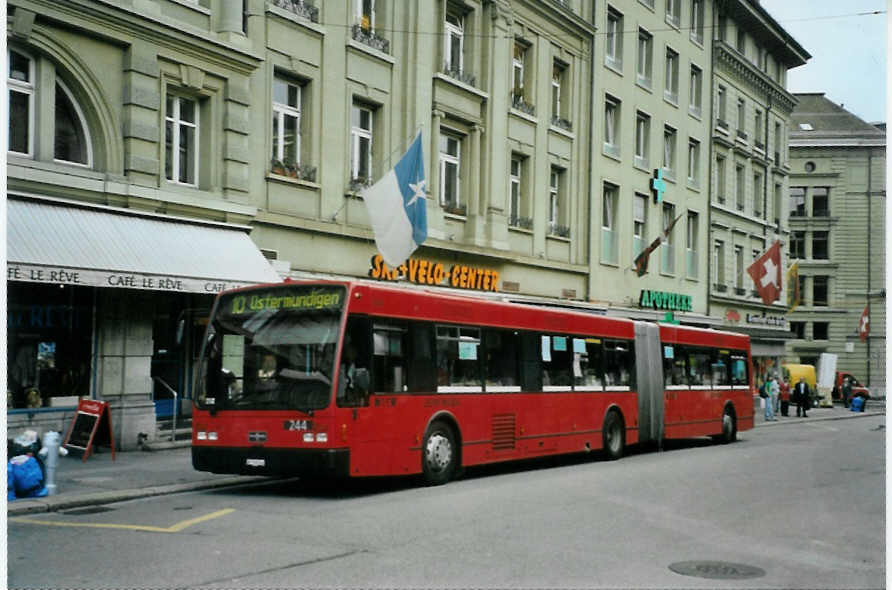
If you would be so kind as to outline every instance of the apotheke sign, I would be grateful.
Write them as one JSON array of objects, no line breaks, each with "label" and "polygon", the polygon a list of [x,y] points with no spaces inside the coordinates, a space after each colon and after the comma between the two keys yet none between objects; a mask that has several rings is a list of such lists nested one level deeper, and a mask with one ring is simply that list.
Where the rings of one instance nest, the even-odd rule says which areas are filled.
[{"label": "apotheke sign", "polygon": [[9,263],[7,267],[7,280],[38,283],[115,288],[125,288],[146,290],[216,294],[221,291],[249,284],[244,282],[206,279],[186,277],[155,275],[138,273],[126,273],[87,269],[78,269]]},{"label": "apotheke sign", "polygon": [[676,293],[647,290],[642,290],[639,299],[639,307],[644,308],[651,308],[659,310],[680,311],[693,311],[691,296]]}]

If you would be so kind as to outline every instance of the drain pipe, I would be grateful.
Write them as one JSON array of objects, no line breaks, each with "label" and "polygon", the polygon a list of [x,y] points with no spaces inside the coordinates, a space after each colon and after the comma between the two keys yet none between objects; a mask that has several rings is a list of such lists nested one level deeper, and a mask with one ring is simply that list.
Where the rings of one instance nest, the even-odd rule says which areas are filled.
[{"label": "drain pipe", "polygon": [[[867,187],[868,221],[867,246],[868,250],[867,255],[867,279],[866,304],[868,323],[868,328],[870,325],[871,268],[871,247],[872,237],[871,233],[872,223],[872,164],[873,148],[868,146]],[[870,332],[868,332],[865,339],[866,343],[866,384],[869,389],[871,380],[870,372],[871,364]]]}]

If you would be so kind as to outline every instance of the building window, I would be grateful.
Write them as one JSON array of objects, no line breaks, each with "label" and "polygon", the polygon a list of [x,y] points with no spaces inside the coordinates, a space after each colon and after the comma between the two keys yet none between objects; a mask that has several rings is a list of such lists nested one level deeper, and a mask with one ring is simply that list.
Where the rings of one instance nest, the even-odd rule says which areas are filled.
[{"label": "building window", "polygon": [[781,209],[783,198],[783,186],[779,183],[775,183],[774,190],[773,212],[774,222],[776,225],[780,225]]},{"label": "building window", "polygon": [[373,30],[375,26],[375,0],[354,0],[354,18],[364,31],[368,31]]},{"label": "building window", "polygon": [[793,259],[802,259],[806,258],[805,249],[806,235],[806,231],[793,230],[790,235],[790,245],[789,256]]},{"label": "building window", "polygon": [[716,190],[717,200],[719,204],[724,204],[726,200],[725,192],[726,190],[726,161],[724,157],[718,156],[716,158],[716,178],[717,186]]},{"label": "building window", "polygon": [[692,64],[691,66],[690,79],[690,93],[689,112],[693,115],[699,118],[701,116],[702,108],[702,71],[699,67]]},{"label": "building window", "polygon": [[638,38],[638,47],[636,77],[637,83],[648,89],[652,87],[653,36],[643,29],[639,29]]},{"label": "building window", "polygon": [[800,303],[805,305],[806,301],[806,296],[807,276],[800,274],[798,277],[798,282],[800,298]]},{"label": "building window", "polygon": [[745,211],[745,184],[744,167],[738,164],[735,169],[736,199],[737,211]]},{"label": "building window", "polygon": [[666,14],[665,21],[675,27],[679,27],[680,25],[681,0],[666,0]]},{"label": "building window", "polygon": [[722,292],[726,291],[725,278],[725,263],[724,242],[720,240],[716,240],[714,244],[713,253],[713,266],[715,273],[715,282],[716,280],[715,291]]},{"label": "building window", "polygon": [[54,148],[54,160],[61,162],[77,164],[87,166],[92,165],[92,156],[91,143],[85,118],[72,94],[62,82],[57,80],[55,88]]},{"label": "building window", "polygon": [[525,92],[526,58],[528,49],[527,45],[519,41],[515,41],[512,64],[513,78],[513,86],[512,107],[524,110],[522,107],[527,105],[527,98]]},{"label": "building window", "polygon": [[300,166],[301,134],[301,119],[302,87],[294,82],[277,76],[273,83],[273,107],[272,136],[273,140],[272,151],[272,158],[282,163],[286,166]]},{"label": "building window", "polygon": [[465,20],[464,16],[450,8],[447,12],[445,21],[444,52],[444,71],[452,77],[463,81],[464,67],[464,40]]},{"label": "building window", "polygon": [[[661,271],[665,274],[675,274],[675,259],[674,242],[672,239],[672,231],[661,246],[662,253],[661,262]],[[662,210],[663,222],[663,227],[668,228],[675,218],[675,206],[669,203],[664,202]]]},{"label": "building window", "polygon": [[829,322],[813,322],[813,340],[829,340]]},{"label": "building window", "polygon": [[738,99],[737,106],[737,137],[745,141],[746,141],[748,137],[745,131],[745,110],[746,112],[745,101],[742,99]]},{"label": "building window", "polygon": [[762,217],[763,211],[763,177],[761,173],[755,172],[753,176],[753,196],[754,200],[753,205],[753,214],[757,217]]},{"label": "building window", "polygon": [[8,141],[7,150],[15,154],[33,156],[35,70],[34,61],[29,57],[16,51],[8,50],[8,75],[7,79],[9,108],[8,131]]},{"label": "building window", "polygon": [[698,262],[697,258],[698,242],[698,233],[699,215],[695,212],[688,212],[687,221],[686,244],[686,276],[689,278],[696,278],[698,275]]},{"label": "building window", "polygon": [[764,151],[765,147],[763,136],[764,129],[763,128],[763,112],[757,109],[755,113],[754,145],[756,149]]},{"label": "building window", "polygon": [[812,280],[812,305],[814,306],[825,307],[829,305],[829,276],[814,276]]},{"label": "building window", "polygon": [[180,96],[168,95],[166,99],[165,130],[165,171],[166,179],[175,183],[195,186],[197,182],[198,163],[199,159],[198,148],[199,111],[197,100]]},{"label": "building window", "polygon": [[720,14],[718,18],[718,39],[724,42],[727,38],[727,16],[724,14]]},{"label": "building window", "polygon": [[550,173],[549,182],[548,223],[549,234],[564,237],[569,237],[569,228],[561,225],[561,221],[563,213],[564,170],[552,166]]},{"label": "building window", "polygon": [[352,142],[352,179],[366,183],[371,181],[372,175],[373,124],[374,111],[367,106],[354,103],[352,110],[351,134]]},{"label": "building window", "polygon": [[688,160],[688,183],[696,187],[700,185],[699,178],[700,143],[697,139],[689,139]]},{"label": "building window", "polygon": [[509,187],[509,225],[512,227],[521,227],[525,229],[532,229],[532,219],[522,217],[521,211],[522,207],[523,181],[523,167],[524,163],[523,158],[516,156],[512,156],[510,164]]},{"label": "building window", "polygon": [[620,101],[611,97],[607,97],[605,104],[604,148],[604,152],[619,158],[620,155],[619,137],[620,113]]},{"label": "building window", "polygon": [[815,231],[812,235],[812,259],[819,260],[824,260],[829,259],[829,231]]},{"label": "building window", "polygon": [[666,51],[665,72],[665,84],[664,97],[672,103],[677,105],[678,101],[679,56],[677,52],[668,47]]},{"label": "building window", "polygon": [[635,156],[635,165],[646,169],[649,168],[649,146],[650,124],[650,117],[642,112],[638,112],[636,118],[636,133]]},{"label": "building window", "polygon": [[817,217],[825,217],[829,216],[829,187],[814,187],[811,189],[812,201],[812,216]]},{"label": "building window", "polygon": [[603,186],[602,217],[602,246],[601,258],[603,262],[614,264],[618,261],[617,244],[616,209],[618,202],[618,194],[619,190],[617,186],[606,182]]},{"label": "building window", "polygon": [[677,134],[676,130],[668,126],[664,127],[664,145],[662,166],[667,177],[671,178],[675,178],[676,162],[676,146]]},{"label": "building window", "polygon": [[735,292],[737,295],[741,295],[745,294],[744,281],[745,272],[744,251],[742,246],[734,246],[735,276]]},{"label": "building window", "polygon": [[800,339],[800,340],[805,338],[805,322],[799,321],[790,321],[789,323],[790,329],[793,333],[795,339]]},{"label": "building window", "polygon": [[781,154],[783,150],[783,139],[782,127],[781,123],[777,122],[775,123],[774,142],[774,161],[776,166],[781,166]]},{"label": "building window", "polygon": [[727,118],[727,108],[726,103],[727,93],[725,87],[721,86],[718,86],[717,93],[718,113],[717,126],[727,131],[728,127]]},{"label": "building window", "polygon": [[704,35],[704,0],[692,0],[691,11],[692,20],[691,27],[691,31],[690,35],[692,40],[702,46]]},{"label": "building window", "polygon": [[552,67],[551,98],[552,114],[551,124],[569,131],[573,128],[568,120],[569,102],[564,91],[570,87],[567,81],[568,65],[558,60],[554,60]]},{"label": "building window", "polygon": [[738,25],[736,43],[736,48],[738,52],[744,56],[746,55],[746,35],[744,29]]},{"label": "building window", "polygon": [[648,196],[636,193],[633,203],[633,254],[637,257],[645,247],[646,233],[646,216]]},{"label": "building window", "polygon": [[465,214],[461,205],[460,195],[461,163],[461,138],[441,131],[439,160],[440,168],[440,203],[448,213]]},{"label": "building window", "polygon": [[606,46],[605,63],[609,66],[621,70],[623,59],[623,15],[611,7],[608,7],[607,19]]},{"label": "building window", "polygon": [[806,214],[806,196],[805,187],[790,187],[789,191],[790,199],[790,206],[789,217],[804,217]]}]

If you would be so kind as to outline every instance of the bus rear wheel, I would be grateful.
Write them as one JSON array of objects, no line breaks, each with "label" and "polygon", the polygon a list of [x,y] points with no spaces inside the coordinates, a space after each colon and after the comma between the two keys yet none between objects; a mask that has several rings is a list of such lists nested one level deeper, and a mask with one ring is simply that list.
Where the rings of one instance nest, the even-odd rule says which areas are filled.
[{"label": "bus rear wheel", "polygon": [[622,417],[617,411],[612,410],[607,413],[604,421],[602,431],[604,452],[608,460],[616,460],[623,456],[625,444],[625,435]]},{"label": "bus rear wheel", "polygon": [[430,425],[424,439],[422,449],[422,472],[424,480],[428,485],[442,485],[451,480],[456,471],[458,459],[455,434],[449,425],[441,421],[436,421]]},{"label": "bus rear wheel", "polygon": [[713,436],[713,440],[718,443],[725,444],[730,443],[735,441],[737,436],[736,417],[732,408],[730,407],[726,407],[723,412],[722,419],[722,430],[721,434]]}]

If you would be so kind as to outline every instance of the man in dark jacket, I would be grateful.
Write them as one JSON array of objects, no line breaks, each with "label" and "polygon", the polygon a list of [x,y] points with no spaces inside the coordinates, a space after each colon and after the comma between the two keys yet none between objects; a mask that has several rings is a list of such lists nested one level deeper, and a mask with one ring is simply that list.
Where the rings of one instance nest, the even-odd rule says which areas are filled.
[{"label": "man in dark jacket", "polygon": [[849,401],[852,396],[852,385],[849,377],[844,377],[842,386],[841,391],[843,403],[845,408],[849,408]]},{"label": "man in dark jacket", "polygon": [[809,388],[803,377],[800,377],[799,382],[794,386],[793,397],[794,402],[797,404],[797,416],[807,417],[807,410],[810,405],[810,397]]}]

